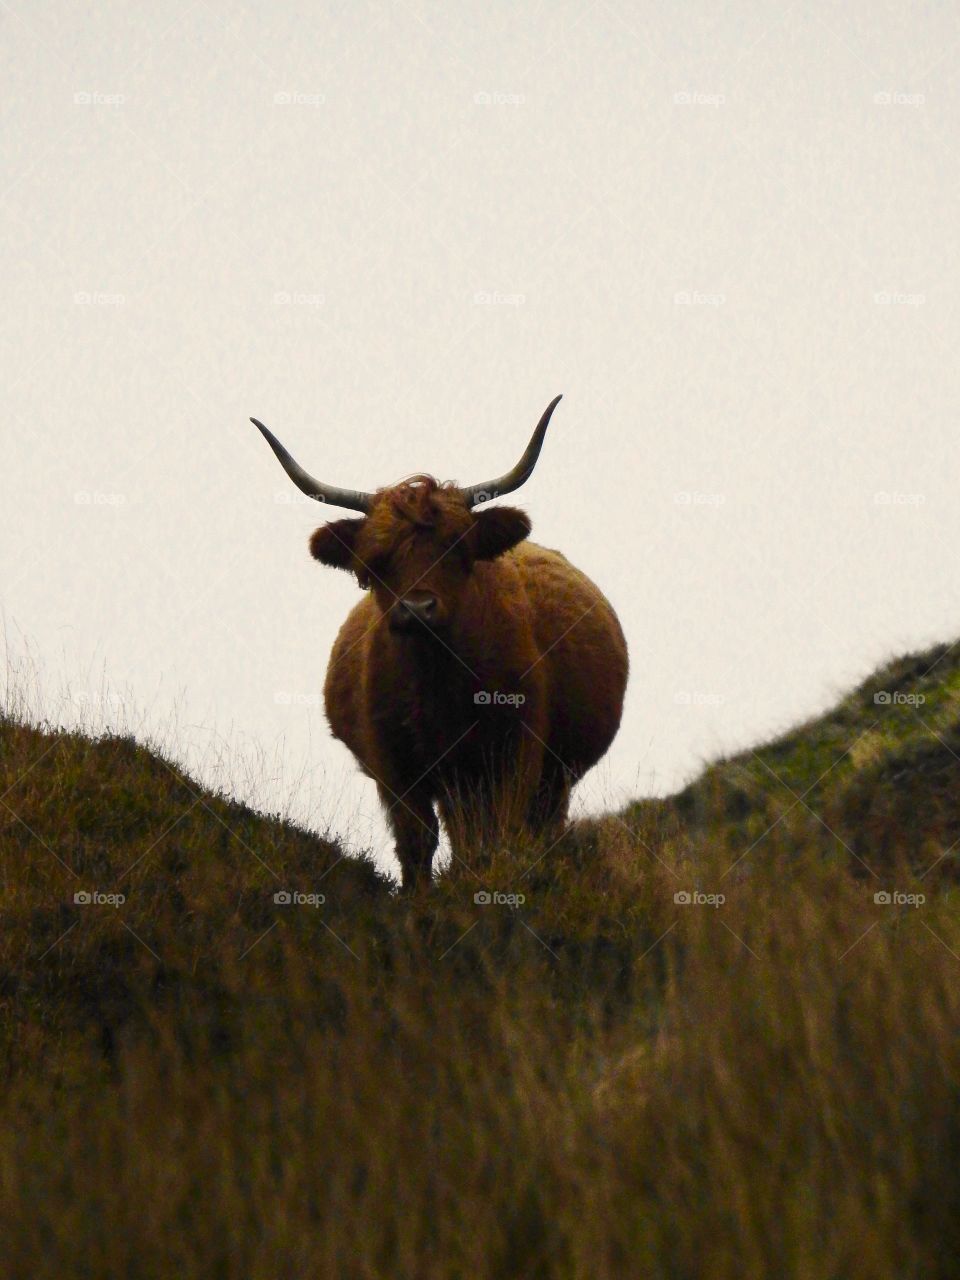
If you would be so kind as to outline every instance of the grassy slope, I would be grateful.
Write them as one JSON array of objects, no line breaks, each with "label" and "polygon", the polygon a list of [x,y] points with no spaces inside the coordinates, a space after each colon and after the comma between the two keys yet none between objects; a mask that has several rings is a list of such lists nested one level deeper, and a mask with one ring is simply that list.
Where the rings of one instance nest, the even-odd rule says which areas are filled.
[{"label": "grassy slope", "polygon": [[[0,720],[0,1276],[444,1277],[942,1277],[960,1275],[960,922],[949,855],[927,870],[960,834],[958,789],[960,654],[943,648],[881,670],[828,715],[761,749],[715,765],[680,795],[578,826],[549,852],[533,844],[502,849],[482,873],[454,864],[427,898],[401,901],[375,869],[311,834],[202,791],[172,765],[127,739],[91,739]],[[921,908],[876,905],[878,887],[925,894]],[[473,902],[479,887],[525,896],[519,909]],[[322,907],[276,905],[278,888],[325,895]],[[74,904],[77,889],[125,894],[121,906]],[[926,697],[921,707],[874,702],[879,689]],[[676,892],[721,893],[721,906],[678,905]]]},{"label": "grassy slope", "polygon": [[[662,807],[690,833],[700,833],[736,854],[782,823],[800,845],[824,847],[860,874],[884,873],[905,852],[919,873],[935,867],[938,875],[955,873],[956,853],[942,854],[960,838],[960,806],[957,789],[960,748],[960,643],[904,657],[878,670],[829,712],[762,746],[716,763]],[[644,812],[650,803],[641,801],[627,809],[627,817]]]}]

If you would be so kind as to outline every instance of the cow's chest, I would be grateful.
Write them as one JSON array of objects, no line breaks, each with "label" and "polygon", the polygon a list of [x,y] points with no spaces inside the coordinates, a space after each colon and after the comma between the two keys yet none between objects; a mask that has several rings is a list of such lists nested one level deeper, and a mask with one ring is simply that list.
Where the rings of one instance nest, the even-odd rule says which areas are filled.
[{"label": "cow's chest", "polygon": [[420,662],[409,664],[391,688],[374,697],[377,730],[392,756],[423,772],[449,773],[469,768],[492,750],[517,740],[522,731],[521,722],[530,709],[530,695],[517,697],[517,690],[497,687],[504,682],[492,679],[486,672],[470,669],[453,655],[443,653],[420,655]]}]

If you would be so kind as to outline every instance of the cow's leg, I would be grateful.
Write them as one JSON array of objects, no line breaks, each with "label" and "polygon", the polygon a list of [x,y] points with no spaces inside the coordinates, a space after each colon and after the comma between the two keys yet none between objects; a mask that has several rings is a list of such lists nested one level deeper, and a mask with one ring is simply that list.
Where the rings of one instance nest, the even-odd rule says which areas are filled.
[{"label": "cow's leg", "polygon": [[465,783],[461,780],[452,780],[441,793],[439,799],[439,809],[446,835],[450,845],[453,862],[461,867],[474,868],[480,862],[482,853],[481,815],[486,812],[487,806],[481,794],[480,788],[475,782]]},{"label": "cow's leg", "polygon": [[395,840],[396,853],[401,865],[403,891],[410,891],[422,884],[430,885],[432,860],[438,844],[439,826],[431,795],[425,789],[413,788],[405,794],[401,785],[394,791],[382,783],[378,783],[380,798],[387,812]]},{"label": "cow's leg", "polygon": [[538,739],[525,734],[489,756],[480,770],[460,782],[456,791],[441,800],[441,810],[455,856],[483,866],[495,849],[509,843],[529,825],[528,814],[543,765],[542,747]]},{"label": "cow's leg", "polygon": [[532,832],[556,838],[566,822],[572,786],[574,779],[570,772],[556,759],[547,754],[543,768],[528,810],[527,820]]},{"label": "cow's leg", "polygon": [[497,783],[494,790],[494,817],[501,831],[512,834],[521,832],[529,823],[529,815],[544,767],[544,750],[540,736],[525,729],[499,764]]}]

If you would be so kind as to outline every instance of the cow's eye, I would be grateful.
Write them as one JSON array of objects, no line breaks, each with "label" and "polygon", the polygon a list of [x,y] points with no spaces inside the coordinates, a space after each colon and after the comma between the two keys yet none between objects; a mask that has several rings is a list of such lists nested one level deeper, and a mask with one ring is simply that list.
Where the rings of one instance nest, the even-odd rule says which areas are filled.
[{"label": "cow's eye", "polygon": [[382,581],[388,568],[389,560],[386,555],[377,555],[365,558],[358,572],[358,578],[362,586],[366,587],[378,580]]}]

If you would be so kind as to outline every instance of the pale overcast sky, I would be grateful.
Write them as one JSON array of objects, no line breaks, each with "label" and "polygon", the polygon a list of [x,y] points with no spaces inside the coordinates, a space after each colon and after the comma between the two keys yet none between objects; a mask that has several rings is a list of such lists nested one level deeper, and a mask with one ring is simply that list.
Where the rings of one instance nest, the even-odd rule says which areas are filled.
[{"label": "pale overcast sky", "polygon": [[4,392],[0,596],[10,671],[40,712],[162,736],[171,754],[241,797],[336,831],[393,865],[373,786],[329,734],[319,700],[330,645],[358,590],[352,580],[309,559],[306,540],[325,512],[296,492],[247,418],[259,416],[309,470],[336,484],[371,489],[417,470],[471,483],[513,465],[547,401],[563,392],[534,477],[514,500],[532,515],[535,540],[561,549],[596,580],[620,612],[633,665],[623,726],[610,755],[578,791],[586,811],[675,788],[718,752],[746,746],[817,711],[889,655],[960,634],[955,565],[960,536],[959,359],[960,11],[949,5],[850,3],[368,3],[2,0],[0,99],[0,374]]}]

